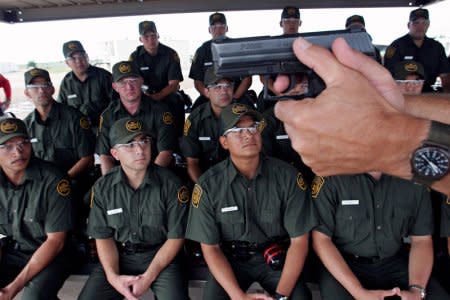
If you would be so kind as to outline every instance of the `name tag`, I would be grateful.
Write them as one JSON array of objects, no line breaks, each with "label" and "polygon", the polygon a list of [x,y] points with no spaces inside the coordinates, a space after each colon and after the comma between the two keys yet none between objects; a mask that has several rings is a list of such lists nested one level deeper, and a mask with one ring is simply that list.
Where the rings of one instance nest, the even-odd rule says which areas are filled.
[{"label": "name tag", "polygon": [[68,99],[70,99],[77,98],[77,94],[70,94],[72,95],[68,95]]},{"label": "name tag", "polygon": [[342,205],[359,205],[359,200],[342,200]]},{"label": "name tag", "polygon": [[199,137],[199,140],[202,141],[209,141],[212,139],[209,137]]},{"label": "name tag", "polygon": [[213,62],[206,62],[205,61],[204,66],[212,66],[213,64]]},{"label": "name tag", "polygon": [[282,140],[289,139],[288,135],[279,135],[277,136],[276,137],[277,140]]},{"label": "name tag", "polygon": [[33,143],[37,143],[38,141],[38,139],[37,138],[34,138],[30,139],[30,142]]},{"label": "name tag", "polygon": [[413,60],[414,58],[414,56],[406,56],[405,55],[404,60]]},{"label": "name tag", "polygon": [[147,66],[145,67],[141,67],[140,70],[147,70],[151,69]]},{"label": "name tag", "polygon": [[107,215],[112,215],[116,214],[123,213],[123,212],[122,208],[116,208],[118,209],[109,210],[107,211]]},{"label": "name tag", "polygon": [[238,207],[236,206],[232,206],[230,207],[226,207],[221,209],[222,214],[223,213],[227,212],[236,211],[238,210]]}]

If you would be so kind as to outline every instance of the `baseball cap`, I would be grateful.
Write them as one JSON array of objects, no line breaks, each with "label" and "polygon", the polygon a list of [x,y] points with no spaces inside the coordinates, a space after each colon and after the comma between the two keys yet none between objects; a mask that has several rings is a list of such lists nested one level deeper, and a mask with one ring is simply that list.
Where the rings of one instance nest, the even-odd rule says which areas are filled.
[{"label": "baseball cap", "polygon": [[211,14],[209,18],[209,25],[214,25],[216,23],[227,24],[225,15],[222,13],[217,12],[212,14]]},{"label": "baseball cap", "polygon": [[288,6],[284,7],[281,15],[281,19],[290,19],[288,18],[300,19],[300,12],[298,7],[291,6]]},{"label": "baseball cap", "polygon": [[36,78],[37,77],[41,77],[45,79],[48,83],[51,83],[51,81],[49,73],[47,70],[36,68],[34,68],[29,70],[24,73],[25,83],[25,85],[31,84],[32,80]]},{"label": "baseball cap", "polygon": [[236,103],[226,106],[222,111],[220,117],[222,129],[222,134],[229,129],[233,128],[238,123],[242,116],[248,115],[253,117],[258,122],[262,120],[263,118],[261,114],[253,109],[249,106],[244,104]]},{"label": "baseball cap", "polygon": [[231,78],[216,74],[213,67],[209,67],[205,72],[204,79],[204,83],[207,88],[210,85],[214,84],[223,79],[225,79],[231,82],[233,82],[233,80]]},{"label": "baseball cap", "polygon": [[140,77],[140,74],[138,69],[136,65],[133,63],[129,61],[123,61],[116,63],[113,67],[112,72],[113,78],[113,82],[116,82],[120,80],[125,77]]},{"label": "baseball cap", "polygon": [[29,136],[26,127],[25,123],[21,120],[17,118],[13,118],[9,117],[7,118],[1,118],[0,121],[0,144],[3,144],[9,140],[15,137],[23,137],[28,138]]},{"label": "baseball cap", "polygon": [[151,136],[144,122],[134,118],[127,117],[118,120],[112,125],[110,133],[110,137],[111,145],[114,146],[114,145],[127,143],[133,140],[137,136],[143,134],[147,136]]},{"label": "baseball cap", "polygon": [[425,78],[425,74],[423,65],[421,63],[414,61],[408,60],[410,61],[402,61],[398,63],[394,66],[394,70],[393,75],[394,79],[399,80],[405,80],[408,75],[414,75],[414,74],[418,75],[423,79]]},{"label": "baseball cap", "polygon": [[152,21],[143,21],[139,23],[139,34],[142,35],[140,36],[145,35],[146,32],[149,31],[156,33],[157,31],[155,23]]},{"label": "baseball cap", "polygon": [[63,54],[65,58],[67,58],[71,56],[74,52],[81,52],[85,53],[85,50],[80,42],[76,40],[71,40],[73,41],[69,41],[63,44]]},{"label": "baseball cap", "polygon": [[365,21],[363,17],[359,15],[353,15],[348,18],[347,19],[345,25],[346,28],[350,26],[353,23],[357,23],[355,22],[361,23],[364,27],[365,25]]},{"label": "baseball cap", "polygon": [[410,12],[410,16],[409,19],[410,21],[414,21],[420,18],[423,18],[429,20],[429,13],[427,9],[419,8]]}]

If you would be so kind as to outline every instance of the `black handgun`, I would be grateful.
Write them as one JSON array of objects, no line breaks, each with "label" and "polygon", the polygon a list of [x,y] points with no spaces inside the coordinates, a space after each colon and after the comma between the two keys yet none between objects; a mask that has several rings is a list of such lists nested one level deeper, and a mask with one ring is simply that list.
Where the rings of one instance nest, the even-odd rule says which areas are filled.
[{"label": "black handgun", "polygon": [[279,74],[288,74],[290,77],[290,84],[288,91],[293,89],[296,84],[296,75],[301,74],[305,74],[308,78],[308,87],[306,92],[300,95],[269,96],[267,84],[264,84],[264,99],[269,100],[294,99],[300,99],[308,97],[315,97],[325,88],[325,84],[321,78],[310,69],[299,61],[295,55],[292,48],[293,41],[300,36],[312,43],[330,49],[332,43],[336,38],[340,37],[344,38],[351,47],[369,56],[375,57],[375,51],[369,35],[364,29],[355,30],[350,30],[326,31],[320,32],[300,33],[295,35],[265,36],[221,40],[212,42],[211,45],[214,67],[216,74],[229,77],[242,77],[254,75],[263,75],[266,83],[270,77]]}]

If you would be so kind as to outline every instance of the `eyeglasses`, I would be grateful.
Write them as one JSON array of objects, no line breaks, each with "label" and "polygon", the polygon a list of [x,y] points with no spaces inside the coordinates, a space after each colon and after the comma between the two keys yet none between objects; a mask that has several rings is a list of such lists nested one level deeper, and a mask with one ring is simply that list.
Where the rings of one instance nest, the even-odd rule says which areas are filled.
[{"label": "eyeglasses", "polygon": [[234,86],[234,84],[228,83],[229,84],[223,83],[219,84],[213,84],[208,86],[209,89],[213,89],[216,92],[218,92],[223,89],[224,90],[232,89]]},{"label": "eyeglasses", "polygon": [[41,88],[42,89],[48,89],[52,87],[52,84],[50,83],[46,83],[48,84],[30,84],[26,85],[27,90],[28,89],[37,90]]},{"label": "eyeglasses", "polygon": [[116,83],[117,86],[121,88],[127,86],[125,85],[136,86],[139,84],[139,78],[131,78],[129,79],[124,79],[117,82]]},{"label": "eyeglasses", "polygon": [[211,27],[209,28],[214,29],[225,29],[227,25],[225,24],[214,24],[209,26]]},{"label": "eyeglasses", "polygon": [[72,55],[66,58],[67,63],[68,62],[81,61],[85,61],[87,56],[85,54],[81,54],[79,55]]},{"label": "eyeglasses", "polygon": [[396,83],[399,85],[407,85],[416,86],[420,85],[424,83],[424,80],[396,80]]},{"label": "eyeglasses", "polygon": [[283,18],[281,21],[284,23],[288,23],[292,24],[299,23],[299,19],[293,18]]},{"label": "eyeglasses", "polygon": [[149,137],[147,137],[143,139],[138,141],[133,141],[128,143],[122,144],[117,144],[114,146],[116,149],[120,149],[121,148],[125,150],[130,152],[138,148],[139,147],[143,148],[149,146],[151,142],[151,138]]},{"label": "eyeglasses", "polygon": [[248,133],[252,135],[256,133],[256,132],[260,132],[260,122],[255,122],[254,124],[248,127],[234,127],[227,130],[223,133],[223,136],[227,136],[230,132],[239,136],[243,136],[244,133]]},{"label": "eyeglasses", "polygon": [[16,149],[20,151],[22,151],[24,147],[29,145],[31,144],[30,140],[27,139],[17,143],[12,143],[0,145],[0,150],[5,151],[9,153],[13,152]]}]

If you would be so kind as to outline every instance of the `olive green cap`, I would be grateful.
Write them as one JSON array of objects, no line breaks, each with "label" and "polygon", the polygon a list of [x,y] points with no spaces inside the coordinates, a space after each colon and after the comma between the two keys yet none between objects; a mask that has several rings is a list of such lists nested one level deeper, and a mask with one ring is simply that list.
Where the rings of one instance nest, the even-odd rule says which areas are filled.
[{"label": "olive green cap", "polygon": [[122,61],[120,62],[119,62],[114,65],[112,70],[113,82],[116,82],[120,80],[125,77],[139,77],[141,76],[137,67],[135,64],[129,61]]},{"label": "olive green cap", "polygon": [[147,136],[151,136],[144,122],[140,120],[133,118],[128,117],[120,119],[113,124],[111,128],[110,135],[110,140],[112,146],[119,144],[124,144],[129,142],[133,140],[137,136],[143,134]]},{"label": "olive green cap", "polygon": [[27,138],[29,137],[25,123],[21,120],[17,118],[13,118],[7,117],[9,118],[0,118],[0,144],[3,144],[9,140],[15,137],[23,137]]},{"label": "olive green cap", "polygon": [[63,44],[63,54],[65,58],[66,58],[70,57],[73,53],[78,52],[84,53],[86,52],[80,41],[75,40],[71,40],[73,41],[69,41]]},{"label": "olive green cap", "polygon": [[227,106],[222,110],[220,117],[222,129],[222,134],[229,129],[233,128],[239,121],[243,116],[248,115],[253,117],[256,121],[260,121],[264,119],[261,114],[253,109],[249,106],[244,104],[236,103],[232,104]]},{"label": "olive green cap", "polygon": [[422,64],[418,62],[409,60],[410,61],[402,61],[398,63],[395,65],[393,75],[394,79],[399,80],[405,80],[408,75],[412,75],[416,74],[421,78],[419,79],[424,79],[425,75],[424,68]]},{"label": "olive green cap", "polygon": [[49,73],[47,70],[36,68],[34,68],[29,70],[24,73],[25,83],[25,85],[31,84],[34,78],[41,77],[43,78],[49,83],[51,83],[51,81]]}]

